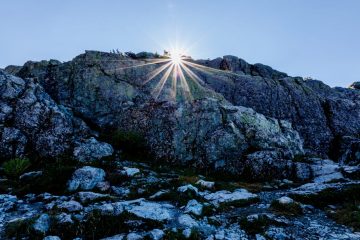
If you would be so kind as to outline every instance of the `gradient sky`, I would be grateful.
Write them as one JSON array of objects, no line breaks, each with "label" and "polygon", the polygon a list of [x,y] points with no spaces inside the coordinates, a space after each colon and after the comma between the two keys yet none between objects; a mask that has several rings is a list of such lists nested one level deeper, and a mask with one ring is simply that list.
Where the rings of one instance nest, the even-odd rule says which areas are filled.
[{"label": "gradient sky", "polygon": [[137,52],[145,50],[160,53],[176,41],[183,47],[190,47],[189,54],[196,58],[213,58],[225,55],[236,55],[251,63],[263,63],[294,76],[312,77],[323,81],[332,86],[346,86],[355,81],[360,81],[360,0],[354,0],[225,0],[220,1],[200,0],[131,0],[126,1],[98,0],[0,0],[0,68],[11,64],[20,65],[28,60],[57,59],[66,62],[87,49],[107,51],[114,49]]}]

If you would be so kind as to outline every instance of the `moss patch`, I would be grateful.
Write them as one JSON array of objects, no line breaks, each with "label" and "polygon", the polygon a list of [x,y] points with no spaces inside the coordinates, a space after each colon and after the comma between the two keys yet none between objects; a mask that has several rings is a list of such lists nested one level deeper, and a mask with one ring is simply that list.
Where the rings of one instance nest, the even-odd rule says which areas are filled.
[{"label": "moss patch", "polygon": [[276,200],[274,200],[271,204],[270,209],[276,213],[283,215],[297,216],[303,214],[303,211],[300,205],[301,204],[296,203],[296,202],[285,204],[283,204]]}]

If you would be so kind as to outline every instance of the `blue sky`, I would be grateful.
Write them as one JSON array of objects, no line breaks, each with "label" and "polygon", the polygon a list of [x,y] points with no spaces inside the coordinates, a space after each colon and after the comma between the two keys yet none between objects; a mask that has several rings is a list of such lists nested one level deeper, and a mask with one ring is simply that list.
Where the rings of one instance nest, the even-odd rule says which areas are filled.
[{"label": "blue sky", "polygon": [[294,76],[314,77],[332,86],[346,86],[355,81],[360,81],[360,1],[356,0],[227,0],[220,1],[200,0],[131,0],[126,1],[98,0],[0,0],[0,68],[12,64],[22,65],[27,60],[57,59],[63,61],[69,60],[88,49],[108,51],[112,49],[137,52],[145,50],[161,52],[175,42],[184,47],[190,47],[189,54],[196,58],[213,58],[229,54],[238,56],[251,63],[261,62]]}]

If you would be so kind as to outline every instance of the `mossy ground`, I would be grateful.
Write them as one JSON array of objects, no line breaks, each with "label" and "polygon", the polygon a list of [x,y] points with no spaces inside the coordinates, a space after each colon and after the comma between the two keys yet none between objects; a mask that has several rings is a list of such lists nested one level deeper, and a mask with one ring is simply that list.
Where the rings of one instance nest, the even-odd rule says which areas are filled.
[{"label": "mossy ground", "polygon": [[330,204],[331,205],[335,206],[335,210],[327,211],[329,217],[333,219],[338,223],[351,227],[358,232],[360,229],[360,211],[359,207],[360,201],[360,185],[350,185],[344,187],[341,189],[326,189],[316,194],[304,195],[293,195],[292,197],[297,200],[304,203],[312,205],[321,209],[327,210]]},{"label": "mossy ground", "polygon": [[303,213],[303,211],[299,203],[294,202],[286,204],[283,204],[276,200],[274,200],[271,204],[270,209],[274,212],[281,215],[294,216],[302,215]]}]

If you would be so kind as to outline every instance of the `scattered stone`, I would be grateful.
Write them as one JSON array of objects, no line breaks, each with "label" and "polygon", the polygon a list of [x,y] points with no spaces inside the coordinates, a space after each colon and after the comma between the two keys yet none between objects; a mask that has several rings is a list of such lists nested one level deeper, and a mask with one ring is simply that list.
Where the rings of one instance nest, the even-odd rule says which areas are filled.
[{"label": "scattered stone", "polygon": [[78,202],[73,200],[69,200],[71,201],[63,202],[61,204],[57,205],[57,208],[64,211],[64,210],[70,212],[78,212],[83,210],[83,206]]},{"label": "scattered stone", "polygon": [[46,237],[42,239],[44,240],[61,240],[61,238],[57,236],[46,236]]},{"label": "scattered stone", "polygon": [[123,167],[124,170],[121,171],[122,174],[127,176],[130,177],[134,176],[139,173],[140,173],[140,170],[137,168]]},{"label": "scattered stone", "polygon": [[233,192],[232,192],[225,190],[218,191],[214,193],[209,193],[204,195],[203,197],[208,201],[209,201],[216,206],[223,203],[229,203],[241,200],[245,201],[249,201],[257,199],[258,197],[257,195],[249,192],[245,189],[238,189]]},{"label": "scattered stone", "polygon": [[105,199],[109,197],[109,195],[105,194],[96,193],[92,192],[79,192],[78,195],[78,197],[81,203],[85,204],[87,203],[96,201]]},{"label": "scattered stone", "polygon": [[153,229],[152,232],[151,230],[149,235],[152,240],[159,240],[163,239],[163,238],[165,235],[164,231],[159,229]]},{"label": "scattered stone", "polygon": [[143,236],[137,233],[130,233],[128,234],[126,239],[129,240],[139,240],[143,239]]},{"label": "scattered stone", "polygon": [[182,192],[183,193],[188,191],[193,192],[196,194],[198,194],[198,188],[197,188],[190,184],[182,186],[177,189],[178,192]]},{"label": "scattered stone", "polygon": [[202,213],[203,205],[201,204],[197,201],[193,199],[194,200],[190,200],[187,204],[185,208],[185,213],[191,213],[195,215],[200,216]]},{"label": "scattered stone", "polygon": [[124,240],[126,235],[124,234],[117,234],[119,235],[115,235],[111,237],[102,238],[101,240]]},{"label": "scattered stone", "polygon": [[193,219],[190,215],[186,214],[183,214],[179,216],[178,219],[179,224],[183,227],[189,228],[191,228],[189,229],[198,227],[198,225],[197,221]]},{"label": "scattered stone", "polygon": [[173,209],[175,207],[169,204],[162,204],[153,202],[141,201],[133,205],[131,205],[125,206],[125,210],[136,215],[137,216],[145,219],[149,219],[157,221],[162,221],[169,220],[173,218],[174,214]]},{"label": "scattered stone", "polygon": [[99,191],[104,192],[108,191],[110,188],[111,187],[109,182],[107,181],[102,181],[104,182],[100,182],[96,184],[96,187]]},{"label": "scattered stone", "polygon": [[294,203],[294,200],[288,197],[284,196],[276,200],[281,204],[289,204]]},{"label": "scattered stone", "polygon": [[23,174],[18,178],[22,181],[30,181],[38,177],[42,176],[43,172],[41,171],[34,171],[32,172],[28,172]]},{"label": "scattered stone", "polygon": [[207,181],[200,179],[202,180],[200,180],[195,183],[201,186],[201,187],[209,189],[213,189],[215,186],[215,182]]},{"label": "scattered stone", "polygon": [[48,231],[50,227],[50,218],[48,214],[42,214],[35,222],[32,226],[35,231],[43,235],[45,235]]},{"label": "scattered stone", "polygon": [[105,171],[99,168],[98,168],[87,166],[81,168],[76,170],[73,174],[72,178],[68,183],[68,190],[71,191],[75,191],[79,189],[82,190],[90,190],[94,188],[99,182],[103,182],[105,177]]}]

